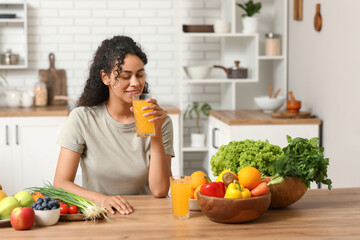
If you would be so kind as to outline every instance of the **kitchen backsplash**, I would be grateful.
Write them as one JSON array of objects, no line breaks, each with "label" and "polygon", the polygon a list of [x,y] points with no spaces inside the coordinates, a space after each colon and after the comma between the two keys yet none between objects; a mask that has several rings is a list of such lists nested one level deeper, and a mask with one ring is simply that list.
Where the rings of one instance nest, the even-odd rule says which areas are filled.
[{"label": "kitchen backsplash", "polygon": [[[65,69],[67,78],[67,92],[70,97],[77,98],[81,92],[88,73],[88,67],[94,53],[101,41],[114,35],[121,34],[128,35],[139,41],[148,55],[149,62],[146,68],[148,80],[153,94],[161,103],[179,105],[178,88],[181,68],[179,66],[179,22],[179,0],[76,0],[27,0],[28,6],[28,43],[29,65],[28,69],[22,70],[7,70],[3,71],[6,75],[11,86],[24,90],[31,90],[38,79],[38,69],[49,69],[48,55],[52,51],[55,55],[55,68],[60,69]],[[187,46],[182,53],[185,60],[190,64],[195,64],[207,60],[211,65],[219,59],[220,41],[215,39],[195,38],[193,39],[185,39]],[[198,24],[213,24],[214,19],[220,18],[219,7],[221,1],[198,1],[184,0],[182,4],[183,8],[182,14],[187,23]],[[193,101],[207,101],[214,108],[218,107],[220,98],[219,85],[184,85],[184,98],[185,103]],[[185,172],[200,169],[202,157],[194,153],[191,161],[184,162]],[[185,137],[190,133],[190,129],[194,127],[193,122],[185,122]],[[16,41],[16,38],[5,37],[5,41]]]}]

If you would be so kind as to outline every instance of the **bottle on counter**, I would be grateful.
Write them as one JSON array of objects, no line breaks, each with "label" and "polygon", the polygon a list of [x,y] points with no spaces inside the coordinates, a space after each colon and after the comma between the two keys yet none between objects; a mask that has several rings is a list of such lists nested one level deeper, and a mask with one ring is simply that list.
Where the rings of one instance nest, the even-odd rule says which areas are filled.
[{"label": "bottle on counter", "polygon": [[276,56],[280,55],[280,38],[279,34],[271,33],[267,33],[266,35],[265,33],[266,39],[266,44],[265,49],[266,47],[265,54],[267,56]]},{"label": "bottle on counter", "polygon": [[45,83],[41,81],[38,81],[34,86],[34,105],[38,107],[46,106],[48,101],[48,98],[47,87]]}]

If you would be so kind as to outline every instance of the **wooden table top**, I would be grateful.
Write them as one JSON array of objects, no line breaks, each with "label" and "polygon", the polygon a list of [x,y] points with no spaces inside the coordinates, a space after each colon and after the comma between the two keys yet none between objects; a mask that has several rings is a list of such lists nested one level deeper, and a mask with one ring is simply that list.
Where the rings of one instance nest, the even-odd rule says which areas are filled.
[{"label": "wooden table top", "polygon": [[326,189],[316,190],[308,190],[304,196],[296,203],[284,209],[278,210],[269,210],[262,216],[253,222],[236,224],[225,224],[213,222],[200,212],[196,211],[191,211],[189,220],[178,220],[173,218],[171,212],[171,200],[167,198],[156,199],[151,196],[124,196],[135,208],[135,213],[125,216],[118,214],[112,216],[113,222],[102,221],[97,223],[78,221],[80,222],[59,222],[55,225],[47,227],[33,226],[31,230],[17,231],[10,227],[0,227],[0,239],[15,239],[19,240],[38,239],[126,239],[233,239],[328,239],[360,239],[360,188],[339,188],[330,191]]},{"label": "wooden table top", "polygon": [[216,118],[229,125],[260,125],[283,124],[313,124],[320,125],[322,121],[318,118],[296,118],[292,119],[278,118],[273,118],[271,113],[265,113],[259,110],[211,110],[210,115]]}]

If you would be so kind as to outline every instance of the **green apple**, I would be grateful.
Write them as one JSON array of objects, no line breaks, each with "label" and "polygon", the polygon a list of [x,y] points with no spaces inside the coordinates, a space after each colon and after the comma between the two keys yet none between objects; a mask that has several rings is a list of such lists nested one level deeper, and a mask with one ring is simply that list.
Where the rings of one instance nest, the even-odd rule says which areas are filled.
[{"label": "green apple", "polygon": [[20,207],[20,204],[17,199],[13,196],[9,196],[5,198],[0,202],[0,219],[10,219],[11,213],[14,208],[19,207]]},{"label": "green apple", "polygon": [[29,192],[24,190],[25,191],[21,191],[17,193],[16,193],[14,197],[18,200],[22,208],[23,207],[31,207],[31,204],[34,203],[34,200],[32,196]]}]

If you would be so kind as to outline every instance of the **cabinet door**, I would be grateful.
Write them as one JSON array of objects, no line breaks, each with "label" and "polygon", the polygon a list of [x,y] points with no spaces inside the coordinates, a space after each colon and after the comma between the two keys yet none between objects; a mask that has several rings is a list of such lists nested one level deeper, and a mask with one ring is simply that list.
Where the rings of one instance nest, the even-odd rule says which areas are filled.
[{"label": "cabinet door", "polygon": [[210,115],[209,120],[208,142],[209,156],[208,161],[206,162],[204,167],[207,171],[208,176],[214,181],[216,177],[213,174],[211,170],[210,159],[211,161],[211,156],[213,156],[217,152],[219,147],[222,145],[229,143],[230,139],[230,127],[219,120],[211,116]]},{"label": "cabinet door", "polygon": [[60,147],[55,143],[60,133],[63,124],[68,117],[23,117],[21,118],[12,118],[12,128],[15,134],[12,144],[12,152],[14,188],[15,191],[19,191],[27,187],[34,186],[43,186],[43,182],[46,181],[53,182]]},{"label": "cabinet door", "polygon": [[8,118],[4,117],[5,118],[0,118],[0,183],[2,186],[3,190],[7,195],[11,195],[12,194],[13,184],[11,172],[12,166],[10,141],[12,136],[11,137],[9,122],[8,123]]}]

